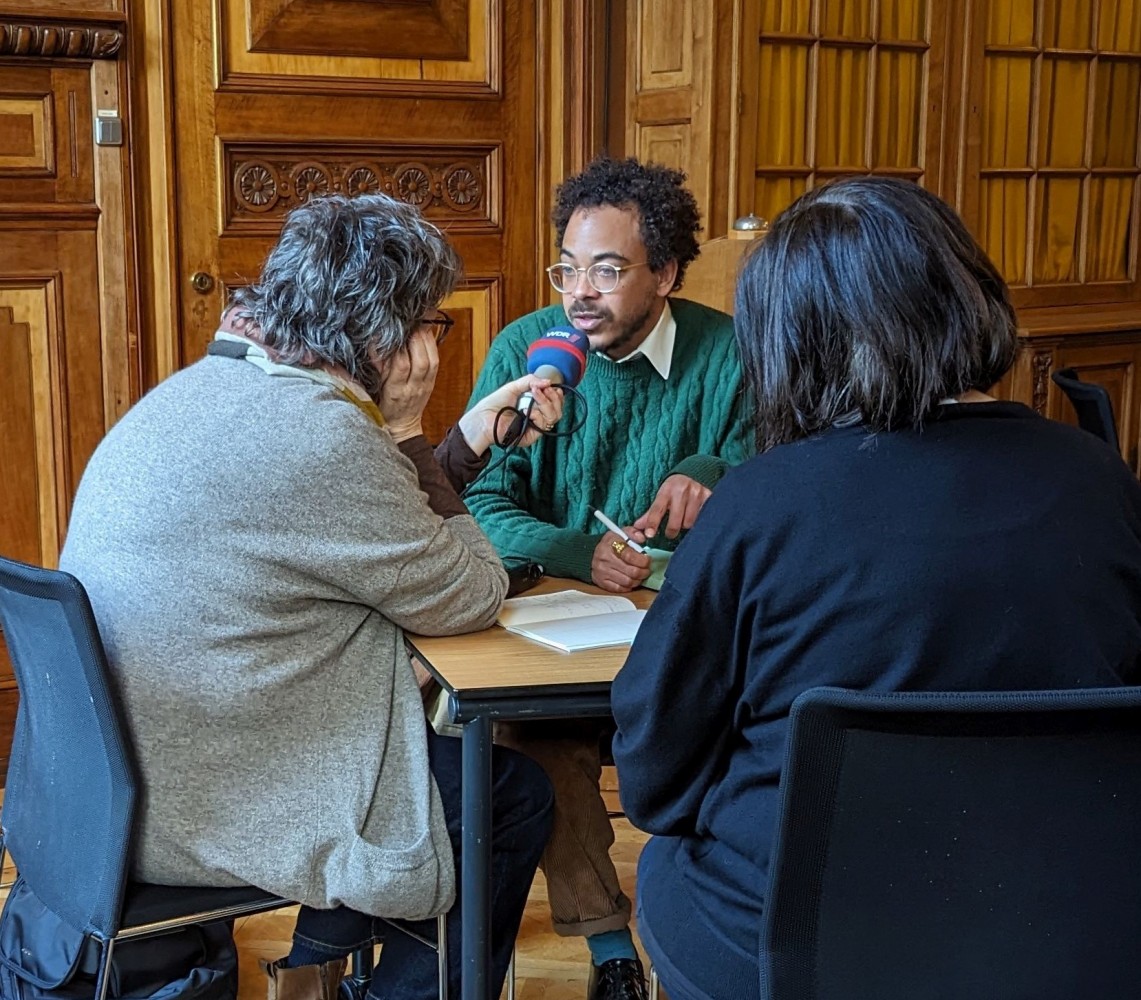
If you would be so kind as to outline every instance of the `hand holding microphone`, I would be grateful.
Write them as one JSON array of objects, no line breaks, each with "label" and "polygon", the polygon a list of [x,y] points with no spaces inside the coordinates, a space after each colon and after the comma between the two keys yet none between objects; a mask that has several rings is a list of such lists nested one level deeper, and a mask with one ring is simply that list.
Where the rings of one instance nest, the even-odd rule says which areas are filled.
[{"label": "hand holding microphone", "polygon": [[561,418],[563,406],[562,392],[551,389],[549,380],[532,375],[526,375],[502,386],[479,401],[459,421],[460,430],[472,451],[478,455],[484,454],[495,441],[505,441],[510,429],[514,427],[517,436],[522,423],[516,405],[522,394],[526,393],[532,401],[531,423],[539,426],[530,426],[518,441],[519,446],[529,446],[541,436],[541,431],[553,428]]},{"label": "hand holding microphone", "polygon": [[561,417],[563,408],[563,392],[552,387],[562,385],[573,388],[581,379],[587,363],[589,342],[586,336],[573,328],[554,328],[530,345],[527,355],[527,366],[529,374],[506,384],[481,400],[460,420],[460,429],[473,452],[481,454],[494,443],[506,446],[516,445],[526,447],[534,443],[542,433],[551,432]]},{"label": "hand holding microphone", "polygon": [[[571,327],[556,327],[532,343],[527,351],[527,367],[528,373],[547,380],[553,385],[577,386],[585,371],[589,348],[589,341],[586,335]],[[530,393],[525,393],[519,400],[517,407],[523,413],[529,413],[532,400]]]}]

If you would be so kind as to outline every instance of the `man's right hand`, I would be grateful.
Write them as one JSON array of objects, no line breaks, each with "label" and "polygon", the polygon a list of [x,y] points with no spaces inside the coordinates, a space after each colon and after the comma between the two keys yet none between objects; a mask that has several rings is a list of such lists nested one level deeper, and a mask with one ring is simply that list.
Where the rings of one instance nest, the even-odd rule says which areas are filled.
[{"label": "man's right hand", "polygon": [[[608,531],[597,544],[592,558],[591,571],[593,583],[602,589],[617,593],[629,592],[642,585],[651,574],[651,561],[648,555],[638,553],[623,541],[618,535]],[[642,533],[632,528],[625,528],[628,535],[640,544],[644,539]]]}]

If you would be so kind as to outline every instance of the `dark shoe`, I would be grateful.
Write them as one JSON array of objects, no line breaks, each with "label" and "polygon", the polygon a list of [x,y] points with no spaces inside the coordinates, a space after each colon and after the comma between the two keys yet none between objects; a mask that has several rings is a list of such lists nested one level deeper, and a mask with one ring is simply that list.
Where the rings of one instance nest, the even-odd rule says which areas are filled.
[{"label": "dark shoe", "polygon": [[588,1000],[647,1000],[647,986],[641,961],[637,959],[618,958],[607,961],[600,966],[592,966],[588,989]]}]

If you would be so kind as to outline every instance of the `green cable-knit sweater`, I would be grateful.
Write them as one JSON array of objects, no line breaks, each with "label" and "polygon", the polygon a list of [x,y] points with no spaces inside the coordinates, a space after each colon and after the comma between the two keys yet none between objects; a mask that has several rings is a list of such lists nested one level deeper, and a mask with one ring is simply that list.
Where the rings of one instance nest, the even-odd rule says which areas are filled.
[{"label": "green cable-knit sweater", "polygon": [[[579,389],[589,405],[585,425],[570,437],[546,437],[529,449],[517,449],[503,465],[493,465],[465,496],[467,506],[504,558],[539,562],[549,574],[591,581],[591,558],[604,528],[591,514],[598,507],[621,525],[630,525],[648,509],[665,477],[680,472],[712,488],[728,468],[742,461],[752,453],[741,400],[741,372],[730,316],[686,300],[670,299],[677,331],[669,380],[664,380],[644,357],[618,365],[601,356],[591,356]],[[528,346],[549,330],[568,323],[562,306],[551,306],[509,324],[494,341],[473,392],[472,403],[525,371]],[[582,403],[569,395],[559,430],[567,430],[582,419]],[[660,530],[653,545],[667,547],[671,544]]]}]

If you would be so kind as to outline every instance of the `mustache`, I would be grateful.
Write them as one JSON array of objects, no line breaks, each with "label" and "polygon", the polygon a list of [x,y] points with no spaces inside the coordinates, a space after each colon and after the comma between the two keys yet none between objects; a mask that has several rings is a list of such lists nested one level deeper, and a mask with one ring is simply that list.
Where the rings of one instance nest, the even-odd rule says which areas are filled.
[{"label": "mustache", "polygon": [[571,319],[578,317],[609,319],[613,318],[609,310],[603,308],[573,307],[568,311],[568,317]]}]

